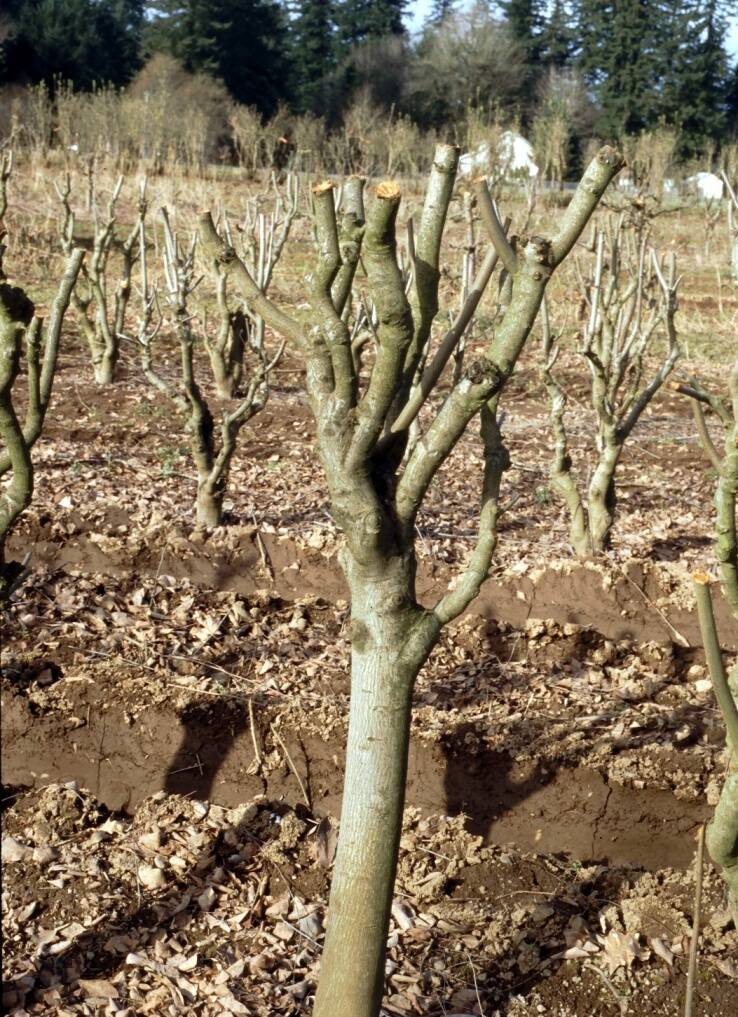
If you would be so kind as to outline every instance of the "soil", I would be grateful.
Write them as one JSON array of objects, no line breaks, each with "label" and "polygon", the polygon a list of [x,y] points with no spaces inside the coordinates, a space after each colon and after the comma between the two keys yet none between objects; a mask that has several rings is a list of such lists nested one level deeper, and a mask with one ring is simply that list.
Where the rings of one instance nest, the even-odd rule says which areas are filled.
[{"label": "soil", "polygon": [[[226,527],[207,532],[193,522],[194,482],[179,421],[147,388],[129,355],[113,388],[95,389],[85,353],[71,324],[43,437],[35,448],[36,491],[9,544],[9,558],[31,560],[2,625],[4,1007],[10,1014],[305,1014],[313,999],[340,804],[348,693],[347,595],[336,559],[341,537],[330,513],[297,362],[288,356],[279,368],[268,407],[242,435],[229,484]],[[550,453],[545,398],[532,352],[506,389],[504,433],[512,457],[493,573],[469,613],[446,631],[416,685],[405,824],[388,956],[385,1014],[575,1017],[682,1012],[694,895],[695,838],[717,800],[726,764],[724,733],[706,674],[690,589],[690,571],[712,566],[713,479],[697,446],[684,398],[662,391],[639,425],[620,465],[619,510],[611,551],[597,559],[574,559],[563,512],[546,485]],[[476,533],[481,441],[469,433],[431,486],[418,527],[419,597],[431,604],[459,571]],[[698,1013],[735,1017],[738,942],[718,872],[706,859],[699,943]],[[566,351],[558,368],[571,402],[571,444],[580,480],[585,480],[591,422],[584,407],[586,377]],[[723,372],[720,359],[686,355],[682,369],[719,388]],[[717,597],[718,632],[728,665],[738,650],[738,626]],[[686,279],[683,305],[698,325],[716,307]],[[162,371],[174,372],[173,348],[162,343]],[[736,300],[725,292],[719,314],[734,315]],[[682,254],[692,240],[683,230],[676,239]],[[28,271],[48,274],[48,259]]]}]

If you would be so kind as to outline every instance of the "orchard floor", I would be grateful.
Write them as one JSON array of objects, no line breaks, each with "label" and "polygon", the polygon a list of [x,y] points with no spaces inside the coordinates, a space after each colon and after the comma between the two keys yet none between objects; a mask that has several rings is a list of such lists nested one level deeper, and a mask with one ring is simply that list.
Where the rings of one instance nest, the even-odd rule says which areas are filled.
[{"label": "orchard floor", "polygon": [[[178,419],[150,394],[129,366],[111,392],[94,390],[82,354],[64,354],[47,429],[34,454],[38,466],[36,498],[11,542],[11,557],[33,556],[2,627],[3,816],[5,1008],[20,1014],[298,1014],[308,1012],[317,977],[340,797],[348,690],[347,604],[336,556],[340,538],[328,510],[296,366],[286,363],[266,412],[243,434],[231,479],[227,525],[215,533],[197,529],[192,518],[193,482]],[[544,401],[534,371],[524,365],[506,399],[505,435],[512,457],[494,572],[470,614],[448,629],[416,685],[405,832],[390,941],[385,1012],[392,1014],[574,1015],[677,1014],[683,1006],[688,939],[693,917],[695,837],[718,795],[725,766],[724,735],[707,679],[689,592],[689,570],[711,565],[712,479],[703,465],[684,400],[666,392],[639,426],[621,470],[621,505],[612,554],[578,563],[567,546],[565,519],[545,487],[548,445]],[[421,595],[429,604],[458,569],[474,535],[481,448],[475,434],[465,438],[431,491],[418,531]],[[726,912],[722,882],[706,861],[696,1013],[711,1017],[735,1016],[738,937]],[[737,628],[718,601],[720,635],[729,662],[738,647]],[[572,446],[583,448],[588,420],[574,411]],[[719,385],[719,370],[702,367],[701,374]]]}]

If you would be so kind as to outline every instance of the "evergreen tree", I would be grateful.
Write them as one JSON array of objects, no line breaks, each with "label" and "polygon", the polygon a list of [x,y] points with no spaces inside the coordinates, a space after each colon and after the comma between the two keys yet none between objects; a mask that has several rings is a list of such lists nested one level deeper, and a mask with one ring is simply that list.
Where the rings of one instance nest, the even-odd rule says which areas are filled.
[{"label": "evergreen tree", "polygon": [[409,0],[341,0],[336,4],[337,18],[340,31],[340,44],[348,49],[369,39],[383,36],[404,34],[403,17]]},{"label": "evergreen tree", "polygon": [[7,35],[0,45],[2,52],[0,67],[5,81],[46,81],[50,83],[57,77],[72,82],[77,88],[86,89],[105,82],[122,85],[129,81],[139,65],[139,48],[143,15],[143,0],[4,0],[3,13],[7,19]]},{"label": "evergreen tree", "polygon": [[729,72],[725,43],[727,24],[728,3],[724,0],[665,0],[660,24],[670,27],[658,52],[662,79],[660,111],[665,120],[679,128],[683,139],[683,155],[691,155],[709,138],[719,138],[726,125]]},{"label": "evergreen tree", "polygon": [[330,88],[330,76],[336,68],[336,33],[334,4],[327,0],[300,0],[292,5],[292,19],[290,23],[290,56],[293,74],[293,94],[296,108],[301,112],[324,113],[327,105]]},{"label": "evergreen tree", "polygon": [[431,8],[425,20],[425,25],[432,27],[439,25],[446,17],[453,13],[457,5],[457,0],[432,0]]},{"label": "evergreen tree", "polygon": [[565,0],[555,0],[551,5],[543,27],[540,34],[539,49],[541,61],[548,67],[561,69],[569,64],[575,49],[575,34],[571,21],[571,13]]},{"label": "evergreen tree", "polygon": [[156,5],[157,15],[147,32],[146,48],[149,53],[157,49],[175,55],[191,72],[201,72],[221,79],[237,101],[254,106],[267,115],[272,113],[280,100],[288,95],[287,50],[287,28],[282,10],[274,0],[190,0],[185,4],[170,0],[160,0]]},{"label": "evergreen tree", "polygon": [[576,16],[580,47],[578,58],[579,67],[594,88],[600,109],[596,129],[602,137],[617,138],[625,134],[640,131],[656,121],[658,113],[658,67],[657,52],[659,27],[655,0],[578,0]]},{"label": "evergreen tree", "polygon": [[728,82],[726,100],[728,128],[735,140],[738,140],[738,63],[737,61]]},{"label": "evergreen tree", "polygon": [[499,6],[511,30],[513,36],[522,47],[528,61],[532,65],[537,64],[540,54],[541,36],[544,29],[545,21],[546,0],[503,0]]}]

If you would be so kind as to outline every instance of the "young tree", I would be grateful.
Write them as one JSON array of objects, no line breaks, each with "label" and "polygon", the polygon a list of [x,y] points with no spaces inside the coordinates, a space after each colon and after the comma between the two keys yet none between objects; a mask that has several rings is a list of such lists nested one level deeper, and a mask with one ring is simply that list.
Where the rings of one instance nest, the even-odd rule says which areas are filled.
[{"label": "young tree", "polygon": [[[231,464],[240,431],[266,404],[269,396],[270,374],[280,359],[284,343],[269,361],[263,340],[263,327],[247,345],[257,364],[246,381],[240,400],[234,408],[221,407],[219,428],[204,392],[197,379],[195,352],[197,339],[189,300],[201,277],[197,274],[195,256],[196,236],[186,250],[182,248],[171,227],[167,210],[161,209],[164,229],[163,260],[164,290],[180,351],[181,384],[172,384],[154,366],[154,345],[163,321],[153,321],[160,304],[157,288],[149,283],[143,222],[139,224],[141,283],[141,311],[136,338],[140,346],[143,372],[150,384],[171,402],[180,415],[189,441],[190,451],[197,475],[196,516],[198,524],[208,527],[219,527],[223,521],[223,503],[226,492]],[[233,328],[235,315],[228,305],[223,272],[215,266],[221,324]],[[246,333],[248,326],[240,314],[236,328]],[[239,334],[238,341],[247,339]]]},{"label": "young tree", "polygon": [[[708,460],[717,473],[718,479],[715,496],[716,519],[715,534],[715,545],[724,595],[738,620],[738,538],[736,530],[736,506],[738,502],[738,359],[735,360],[729,379],[728,400],[724,400],[710,392],[696,378],[692,378],[686,383],[674,383],[672,387],[691,399],[700,444]],[[709,410],[719,421],[725,433],[722,451],[718,450],[711,437],[704,410]]]},{"label": "young tree", "polygon": [[[483,179],[477,183],[477,198],[491,209],[491,238],[510,278],[510,300],[484,353],[469,362],[411,453],[405,458],[408,430],[453,352],[454,342],[441,342],[411,405],[413,382],[438,309],[440,247],[458,161],[458,148],[438,146],[415,239],[414,279],[408,299],[397,259],[395,227],[402,192],[395,182],[380,183],[362,231],[358,203],[350,202],[338,230],[331,182],[313,188],[317,256],[308,282],[307,309],[297,317],[285,313],[263,294],[232,248],[218,237],[209,213],[200,218],[200,233],[207,248],[216,254],[250,305],[299,350],[305,361],[307,390],[334,515],[345,536],[340,560],[351,592],[352,687],[341,826],[331,892],[329,917],[315,1017],[377,1017],[383,989],[386,941],[402,819],[413,684],[443,628],[469,605],[487,575],[495,545],[501,476],[508,463],[497,420],[497,401],[533,326],[549,277],[571,250],[608,184],[623,163],[618,152],[604,148],[588,169],[552,240],[536,237],[507,241]],[[458,582],[431,609],[418,604],[416,592],[415,522],[428,487],[472,419],[480,416],[485,461],[478,541]],[[373,358],[352,355],[350,328],[344,313],[362,236],[362,256],[378,321]],[[492,255],[485,255],[464,311],[468,323],[492,272]]]},{"label": "young tree", "polygon": [[[40,434],[50,398],[64,316],[69,304],[72,291],[84,257],[83,249],[74,249],[69,254],[51,311],[49,323],[45,328],[43,319],[35,315],[35,306],[23,289],[9,282],[3,266],[5,250],[2,220],[6,206],[6,186],[10,171],[10,159],[6,156],[0,166],[0,434],[5,450],[0,456],[0,476],[11,473],[10,479],[0,493],[0,602],[11,592],[17,569],[6,565],[4,554],[7,536],[21,514],[31,501],[34,477],[31,450]],[[13,389],[19,375],[22,352],[25,348],[28,400],[25,421],[21,425],[14,406]]]},{"label": "young tree", "polygon": [[[227,291],[227,276],[214,259],[211,269],[215,285],[218,313],[218,327],[214,337],[204,328],[203,338],[210,362],[217,394],[222,399],[231,399],[236,395],[242,380],[244,354],[247,349],[259,356],[263,354],[265,338],[265,323],[262,317],[250,311],[247,305],[231,307]],[[298,209],[298,179],[289,173],[283,193],[278,187],[273,177],[274,198],[271,211],[265,211],[267,195],[259,195],[249,203],[246,217],[238,229],[244,259],[261,292],[266,294],[270,286],[274,270],[281,256]]]},{"label": "young tree", "polygon": [[[717,805],[707,829],[706,843],[713,862],[721,868],[728,891],[728,901],[734,923],[738,928],[738,660],[734,664],[730,676],[725,675],[713,610],[709,576],[705,573],[694,573],[693,581],[703,645],[716,699],[725,724],[729,760],[728,769]],[[736,396],[735,419],[738,423],[738,396]],[[738,620],[738,608],[734,605],[734,612]],[[738,392],[738,368],[735,383]]]},{"label": "young tree", "polygon": [[[596,463],[583,496],[573,476],[564,416],[567,401],[565,392],[552,373],[560,350],[550,329],[544,304],[543,377],[550,399],[554,452],[550,473],[552,488],[565,502],[570,520],[570,542],[578,555],[601,554],[608,547],[616,509],[616,473],[623,448],[640,417],[670,373],[680,352],[674,323],[678,283],[673,262],[666,276],[654,251],[647,248],[647,234],[642,235],[631,251],[623,217],[598,234],[593,279],[585,280],[580,276],[580,291],[589,316],[583,329],[579,353],[585,359],[590,375],[590,401],[596,416]],[[668,349],[660,366],[648,382],[644,381],[645,357],[659,326],[665,326]]]},{"label": "young tree", "polygon": [[[124,176],[119,176],[107,205],[104,217],[100,218],[94,208],[94,231],[92,255],[89,266],[83,265],[79,281],[72,294],[72,302],[80,328],[89,346],[95,380],[100,386],[114,383],[120,352],[121,338],[125,325],[125,315],[130,297],[132,272],[138,253],[139,231],[147,213],[146,180],[142,182],[139,193],[137,218],[120,246],[121,268],[111,300],[109,263],[114,241],[117,221],[116,205],[124,182]],[[75,217],[70,202],[72,190],[70,173],[67,173],[57,189],[64,213],[60,226],[62,248],[69,257],[74,248]]]}]

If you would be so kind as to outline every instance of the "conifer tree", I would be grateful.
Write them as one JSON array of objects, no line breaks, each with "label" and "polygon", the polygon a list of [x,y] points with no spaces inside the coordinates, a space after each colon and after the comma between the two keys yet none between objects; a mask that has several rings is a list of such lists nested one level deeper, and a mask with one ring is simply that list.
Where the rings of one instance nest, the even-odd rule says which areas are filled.
[{"label": "conifer tree", "polygon": [[85,89],[107,82],[119,85],[127,84],[139,66],[139,51],[144,5],[143,0],[9,0],[2,0],[0,10],[5,17],[5,37],[0,40],[0,81],[24,80],[53,82],[56,77],[71,82],[78,88]]},{"label": "conifer tree", "polygon": [[655,120],[658,82],[657,55],[657,38],[659,31],[655,0],[576,0],[576,20],[580,46],[578,60],[579,67],[594,87],[601,112],[596,127],[601,136],[613,138],[642,130]]},{"label": "conifer tree", "polygon": [[545,22],[545,9],[547,5],[545,0],[503,0],[499,6],[510,28],[514,38],[518,41],[523,48],[530,65],[535,64],[539,60],[541,37]]},{"label": "conifer tree", "polygon": [[434,27],[438,25],[449,15],[453,13],[457,5],[456,0],[432,0],[431,7],[425,21],[426,26]]},{"label": "conifer tree", "polygon": [[571,21],[571,13],[565,0],[554,0],[550,7],[549,12],[540,34],[539,46],[541,61],[545,66],[561,69],[569,64],[575,49],[575,35]]},{"label": "conifer tree", "polygon": [[403,19],[409,0],[342,0],[337,5],[337,19],[340,29],[340,41],[342,46],[350,48],[371,38],[403,34],[404,30]]},{"label": "conifer tree", "polygon": [[662,42],[657,51],[662,79],[660,111],[665,120],[679,128],[683,140],[681,153],[688,156],[696,153],[708,138],[719,138],[724,131],[726,124],[729,81],[728,64],[725,42],[729,4],[724,0],[664,0],[660,21],[663,31]]},{"label": "conifer tree", "polygon": [[169,52],[182,61],[188,70],[209,74],[222,80],[235,99],[245,104],[254,106],[267,115],[273,112],[279,100],[287,97],[286,35],[287,31],[282,8],[273,0],[190,0],[186,5],[169,0],[160,0],[155,6],[160,16],[148,30],[147,49],[157,48]]},{"label": "conifer tree", "polygon": [[291,5],[292,19],[290,23],[290,58],[292,63],[294,104],[299,112],[321,113],[325,111],[329,77],[336,67],[336,39],[335,4],[329,0],[298,0]]}]

